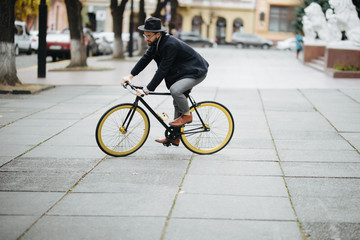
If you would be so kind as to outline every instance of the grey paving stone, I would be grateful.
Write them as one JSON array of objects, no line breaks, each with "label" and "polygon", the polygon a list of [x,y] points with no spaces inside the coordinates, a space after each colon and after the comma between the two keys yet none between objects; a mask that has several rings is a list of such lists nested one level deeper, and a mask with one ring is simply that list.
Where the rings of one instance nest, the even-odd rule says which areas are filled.
[{"label": "grey paving stone", "polygon": [[230,143],[228,145],[229,148],[246,149],[272,149],[274,148],[273,143],[271,139],[241,139],[234,137],[236,138],[232,138]]},{"label": "grey paving stone", "polygon": [[65,193],[51,192],[0,192],[0,203],[1,201],[0,210],[0,215],[11,215],[30,216],[34,216],[39,217],[46,211],[62,197]]},{"label": "grey paving stone", "polygon": [[12,159],[26,152],[35,146],[36,145],[30,145],[12,144],[2,144],[1,147],[0,156],[5,157],[9,157]]},{"label": "grey paving stone", "polygon": [[329,131],[333,133],[334,129],[318,112],[266,112],[269,120],[269,124],[271,129],[276,131],[280,130],[293,131]]},{"label": "grey paving stone", "polygon": [[359,163],[360,161],[360,155],[355,151],[346,151],[340,150],[336,151],[322,150],[279,150],[279,155],[282,162],[291,161],[298,161],[321,162],[352,162]]},{"label": "grey paving stone", "polygon": [[51,157],[60,158],[78,158],[76,159],[83,158],[101,158],[105,157],[105,154],[96,146],[60,146],[62,147],[56,146],[50,146],[42,145],[38,147],[27,153],[24,156],[28,158],[43,158],[51,156]]},{"label": "grey paving stone", "polygon": [[216,160],[212,161],[202,160],[204,159],[198,160],[195,159],[192,163],[188,174],[195,175],[212,175],[235,176],[283,176],[279,166],[277,162],[254,162],[236,161]]},{"label": "grey paving stone", "polygon": [[134,240],[144,239],[149,240],[156,240],[160,239],[165,219],[164,217],[118,217],[100,216],[96,217],[92,216],[44,216],[22,239],[48,239],[50,235],[52,239],[57,240],[80,239],[91,239],[96,240],[100,239],[115,240],[121,239]]},{"label": "grey paving stone", "polygon": [[273,149],[242,149],[234,147],[230,148],[226,148],[215,154],[208,156],[210,155],[196,155],[194,156],[194,160],[199,160],[199,159],[211,161],[216,160],[245,161],[249,160],[252,161],[277,161],[278,159],[276,155],[276,151]]},{"label": "grey paving stone", "polygon": [[272,220],[295,221],[295,216],[293,212],[288,198],[280,197],[259,197],[239,196],[217,195],[189,194],[180,194],[177,200],[172,216],[175,218],[189,218],[212,219],[222,219],[233,220],[237,219],[248,220],[266,220],[270,221]]},{"label": "grey paving stone", "polygon": [[322,163],[300,162],[283,162],[282,167],[284,171],[285,176],[292,177],[296,176],[311,177],[345,177],[349,178],[360,177],[360,163],[345,163],[347,164],[339,163]]},{"label": "grey paving stone", "polygon": [[330,178],[286,178],[287,185],[289,190],[292,197],[299,198],[303,197],[304,198],[308,197],[319,198],[342,198],[342,201],[346,201],[349,199],[360,199],[360,179],[346,179],[342,178],[338,179]]},{"label": "grey paving stone", "polygon": [[37,220],[37,216],[16,216],[4,215],[0,215],[0,239],[18,239],[18,238],[31,224]]},{"label": "grey paving stone", "polygon": [[342,139],[340,140],[276,140],[275,143],[280,152],[280,150],[282,150],[286,149],[307,150],[328,150],[335,151],[342,150],[342,151],[346,150],[350,151],[353,150],[353,149],[349,143]]},{"label": "grey paving stone", "polygon": [[343,222],[336,222],[330,221],[332,222],[306,222],[302,224],[305,233],[309,236],[308,240],[325,239],[360,239],[360,223],[356,222],[357,223]]},{"label": "grey paving stone", "polygon": [[99,193],[95,194],[91,193],[72,193],[68,196],[51,210],[47,215],[56,215],[89,216],[147,216],[166,217],[168,214],[173,202],[176,192],[170,191],[146,191],[148,192],[130,193]]},{"label": "grey paving stone", "polygon": [[182,191],[186,193],[203,194],[237,195],[246,196],[274,196],[287,197],[288,195],[286,190],[284,181],[282,177],[265,177],[255,176],[257,177],[249,176],[221,176],[187,175],[185,179]]},{"label": "grey paving stone", "polygon": [[268,221],[255,221],[237,220],[203,219],[182,219],[172,218],[165,234],[165,239],[174,240],[220,240],[231,240],[235,239],[254,240],[252,239],[265,240],[280,239],[287,240],[289,239],[298,240],[302,239],[298,228],[296,222]]},{"label": "grey paving stone", "polygon": [[69,190],[72,186],[78,182],[84,173],[82,172],[58,172],[56,173],[52,172],[48,173],[44,172],[40,173],[35,171],[36,172],[0,172],[0,191],[28,191],[39,192],[46,191],[65,192]]},{"label": "grey paving stone", "polygon": [[283,130],[272,130],[272,134],[275,140],[342,140],[341,136],[334,130],[335,131],[301,131],[291,130],[293,131],[287,130],[289,131]]},{"label": "grey paving stone", "polygon": [[294,197],[296,198],[292,198],[293,203],[300,221],[303,222],[340,222],[355,223],[359,223],[360,217],[358,213],[358,209],[360,208],[360,203],[358,198],[353,198],[345,200],[342,198],[322,198],[312,197],[298,198]]}]

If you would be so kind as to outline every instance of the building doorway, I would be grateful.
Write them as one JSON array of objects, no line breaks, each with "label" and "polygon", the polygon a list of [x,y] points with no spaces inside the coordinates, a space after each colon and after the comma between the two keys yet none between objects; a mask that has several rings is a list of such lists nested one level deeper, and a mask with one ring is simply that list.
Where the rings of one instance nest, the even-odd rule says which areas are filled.
[{"label": "building doorway", "polygon": [[226,34],[226,19],[222,17],[218,17],[216,25],[216,40],[218,44],[225,44]]},{"label": "building doorway", "polygon": [[195,32],[200,34],[201,35],[202,18],[201,16],[194,16],[192,22],[192,32]]}]

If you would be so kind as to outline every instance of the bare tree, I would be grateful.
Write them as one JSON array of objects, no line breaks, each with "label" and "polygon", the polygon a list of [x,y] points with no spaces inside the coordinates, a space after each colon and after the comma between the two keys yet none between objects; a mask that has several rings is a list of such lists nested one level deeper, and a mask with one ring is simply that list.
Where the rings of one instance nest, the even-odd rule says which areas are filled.
[{"label": "bare tree", "polygon": [[87,66],[87,61],[86,50],[85,46],[81,12],[82,8],[82,3],[78,0],[65,0],[68,18],[70,32],[71,44],[71,59],[70,63],[68,67],[82,67]]},{"label": "bare tree", "polygon": [[113,19],[113,29],[115,37],[114,44],[113,58],[124,58],[123,44],[122,40],[123,20],[123,14],[125,10],[126,2],[127,4],[128,0],[121,0],[120,5],[118,4],[118,0],[111,0],[110,4],[111,12]]},{"label": "bare tree", "polygon": [[21,83],[17,76],[15,60],[14,38],[15,28],[14,24],[15,18],[14,12],[15,0],[1,0],[0,3],[0,84],[5,85],[10,85],[14,86]]},{"label": "bare tree", "polygon": [[[142,24],[144,23],[146,19],[145,6],[145,0],[140,0],[139,3],[139,8],[138,21],[141,25]],[[139,56],[142,56],[145,52],[147,48],[147,44],[143,39],[140,43],[140,51],[138,53]],[[138,30],[140,36],[143,36],[140,34],[143,34],[142,31]]]}]

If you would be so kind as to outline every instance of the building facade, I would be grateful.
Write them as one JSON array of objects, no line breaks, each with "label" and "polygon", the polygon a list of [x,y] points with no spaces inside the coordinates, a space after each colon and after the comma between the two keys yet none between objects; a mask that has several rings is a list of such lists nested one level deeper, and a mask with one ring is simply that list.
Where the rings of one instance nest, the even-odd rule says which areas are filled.
[{"label": "building facade", "polygon": [[[203,36],[221,43],[231,42],[232,33],[239,31],[247,33],[254,33],[262,37],[275,41],[282,40],[294,36],[294,31],[292,23],[295,19],[295,7],[300,4],[303,0],[178,0],[179,4],[176,19],[176,30],[186,32],[198,32]],[[113,31],[113,25],[110,7],[110,0],[84,0],[83,14],[84,24],[95,26],[97,32],[109,32]],[[48,24],[48,30],[62,30],[68,26],[64,0],[54,0],[49,3]],[[129,23],[131,0],[127,4],[123,19],[123,32],[129,32]],[[145,0],[145,11],[148,18],[155,11],[157,0]],[[133,8],[135,15],[139,12],[139,0],[134,0]],[[137,18],[135,18],[134,27],[143,24],[137,22]],[[163,13],[164,14],[170,9],[166,8]]]}]

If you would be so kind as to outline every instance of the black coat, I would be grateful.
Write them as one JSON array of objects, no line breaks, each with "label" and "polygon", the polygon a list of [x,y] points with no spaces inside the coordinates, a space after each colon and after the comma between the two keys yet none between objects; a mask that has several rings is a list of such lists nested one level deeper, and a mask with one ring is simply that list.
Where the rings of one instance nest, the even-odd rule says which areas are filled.
[{"label": "black coat", "polygon": [[153,59],[156,61],[158,68],[153,78],[146,88],[151,91],[154,91],[164,78],[168,89],[178,80],[186,78],[192,78],[197,79],[207,74],[209,64],[207,62],[203,57],[192,48],[172,35],[164,34],[163,35],[158,46],[150,46],[147,51],[134,67],[131,72],[134,77],[141,72]]}]

